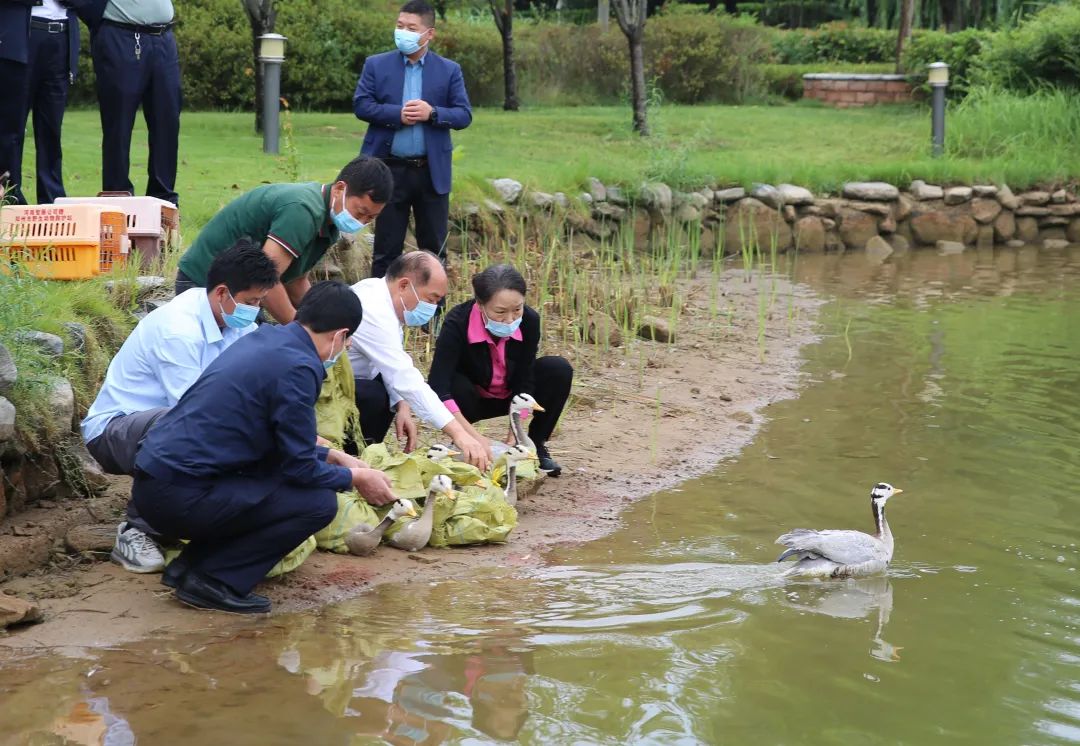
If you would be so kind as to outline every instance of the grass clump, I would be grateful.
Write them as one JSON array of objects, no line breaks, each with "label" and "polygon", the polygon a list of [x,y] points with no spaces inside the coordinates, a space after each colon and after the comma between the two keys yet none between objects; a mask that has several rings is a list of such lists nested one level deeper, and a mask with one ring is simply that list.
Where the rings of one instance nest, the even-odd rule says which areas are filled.
[{"label": "grass clump", "polygon": [[[95,395],[112,357],[133,327],[132,315],[114,305],[102,279],[74,282],[53,282],[37,279],[16,268],[11,271],[0,271],[0,296],[5,300],[0,305],[0,341],[10,351],[18,370],[17,382],[5,395],[16,407],[16,429],[25,444],[32,448],[66,434],[55,431],[50,413],[49,393],[56,378],[68,378],[75,392],[77,412],[83,412]],[[65,353],[58,358],[47,354],[38,345],[23,337],[28,331],[40,331],[57,335],[65,341]]]}]

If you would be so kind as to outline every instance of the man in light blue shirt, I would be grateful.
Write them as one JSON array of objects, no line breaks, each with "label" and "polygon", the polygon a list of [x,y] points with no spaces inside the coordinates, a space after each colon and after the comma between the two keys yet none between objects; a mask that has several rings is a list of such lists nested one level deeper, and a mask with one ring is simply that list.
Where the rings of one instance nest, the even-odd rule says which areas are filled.
[{"label": "man in light blue shirt", "polygon": [[[80,427],[89,451],[107,473],[132,475],[138,447],[153,424],[178,401],[203,372],[226,348],[258,327],[253,322],[266,295],[278,284],[278,273],[271,259],[249,240],[244,239],[216,257],[207,274],[208,288],[192,288],[149,314],[136,327],[111,362],[103,385]],[[148,528],[129,503],[126,521],[120,524],[113,559],[134,572],[155,572],[163,568],[163,557],[146,534]]]}]

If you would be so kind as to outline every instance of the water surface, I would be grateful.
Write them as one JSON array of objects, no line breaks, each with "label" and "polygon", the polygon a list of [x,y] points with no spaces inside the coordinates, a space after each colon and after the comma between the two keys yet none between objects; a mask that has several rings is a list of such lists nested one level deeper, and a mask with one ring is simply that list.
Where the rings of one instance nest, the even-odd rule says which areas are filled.
[{"label": "water surface", "polygon": [[[1028,248],[973,251],[949,258],[921,251],[878,265],[859,255],[799,258],[795,276],[833,298],[821,317],[822,343],[808,349],[802,397],[768,408],[770,420],[753,445],[714,474],[637,503],[626,515],[626,527],[607,539],[556,554],[550,567],[521,577],[486,571],[467,581],[383,586],[366,596],[321,612],[241,622],[217,637],[150,641],[116,650],[92,651],[87,659],[41,658],[0,664],[0,743],[241,744],[481,743],[518,738],[522,743],[1050,744],[1080,742],[1080,594],[1078,590],[1080,483],[1080,250],[1049,252]],[[906,489],[888,505],[898,550],[887,577],[822,583],[788,583],[778,576],[773,539],[789,527],[872,529],[868,492],[881,479]]]}]

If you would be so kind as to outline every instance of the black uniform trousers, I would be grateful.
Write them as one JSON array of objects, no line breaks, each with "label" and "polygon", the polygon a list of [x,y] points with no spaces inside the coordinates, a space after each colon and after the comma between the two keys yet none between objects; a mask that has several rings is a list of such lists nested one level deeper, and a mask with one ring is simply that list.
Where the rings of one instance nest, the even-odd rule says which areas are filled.
[{"label": "black uniform trousers", "polygon": [[52,203],[56,198],[66,196],[63,183],[61,133],[71,77],[70,67],[69,26],[76,21],[55,21],[33,20],[31,24],[27,102],[23,124],[25,129],[25,117],[32,112],[36,160],[36,183],[37,203]]},{"label": "black uniform trousers", "polygon": [[[573,379],[573,368],[567,360],[560,356],[547,356],[536,359],[534,366],[534,387],[533,396],[546,411],[536,413],[529,423],[528,436],[538,445],[544,445],[552,435],[568,399]],[[463,416],[471,423],[484,419],[508,416],[511,397],[496,399],[483,397],[478,394],[474,383],[459,371],[454,377],[452,384],[453,397]]]},{"label": "black uniform trousers", "polygon": [[25,126],[27,117],[29,77],[29,64],[0,58],[0,146],[0,177],[5,171],[9,173],[5,181],[5,186],[10,185],[12,189],[5,193],[5,197],[13,200],[18,204],[27,204],[22,191],[22,164]]},{"label": "black uniform trousers", "polygon": [[334,490],[288,485],[276,476],[229,476],[218,479],[194,480],[181,484],[159,480],[137,469],[132,489],[132,499],[139,514],[161,535],[189,540],[178,559],[187,571],[194,571],[224,583],[241,595],[249,593],[279,561],[309,537],[330,523],[338,511]]},{"label": "black uniform trousers", "polygon": [[390,408],[389,396],[381,374],[374,379],[355,378],[355,400],[360,416],[361,431],[366,445],[382,442],[393,421],[395,414]]},{"label": "black uniform trousers", "polygon": [[375,221],[375,228],[371,277],[384,277],[389,264],[402,253],[411,213],[414,219],[414,233],[418,248],[433,252],[445,265],[449,214],[449,195],[435,193],[426,159],[421,159],[422,165],[411,159],[404,160],[391,157],[384,159],[393,176],[393,195]]},{"label": "black uniform trousers", "polygon": [[105,21],[94,32],[91,46],[102,127],[102,190],[136,192],[129,177],[131,137],[136,114],[141,105],[148,132],[149,154],[147,163],[148,177],[146,194],[178,204],[178,196],[175,190],[181,105],[181,83],[178,51],[173,33],[139,33]]}]

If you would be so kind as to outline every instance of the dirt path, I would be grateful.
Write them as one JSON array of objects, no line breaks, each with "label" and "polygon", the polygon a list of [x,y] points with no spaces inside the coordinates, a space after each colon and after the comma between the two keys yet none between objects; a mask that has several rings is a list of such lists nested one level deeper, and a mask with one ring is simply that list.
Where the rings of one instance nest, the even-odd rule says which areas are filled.
[{"label": "dirt path", "polygon": [[[759,341],[758,289],[733,270],[722,277],[723,306],[733,312],[710,321],[708,291],[702,283],[692,287],[674,344],[637,343],[628,356],[618,350],[576,361],[575,401],[550,448],[565,468],[561,478],[545,480],[520,502],[521,522],[507,545],[447,550],[427,549],[412,556],[384,546],[371,559],[316,553],[296,572],[259,588],[273,599],[276,613],[306,609],[352,596],[380,582],[416,582],[464,575],[481,566],[536,566],[552,546],[584,542],[606,535],[619,526],[622,509],[633,500],[712,469],[719,461],[735,454],[750,441],[764,417],[761,410],[772,402],[797,395],[801,348],[810,341],[819,302],[809,290],[777,281],[775,309]],[[10,654],[114,645],[140,638],[214,629],[237,619],[228,615],[196,612],[178,604],[155,575],[135,576],[108,562],[65,569],[56,567],[0,585],[0,590],[40,600],[46,622],[0,635],[0,646]],[[113,495],[109,506],[118,513],[122,495]],[[491,435],[506,426],[492,422]]]}]

